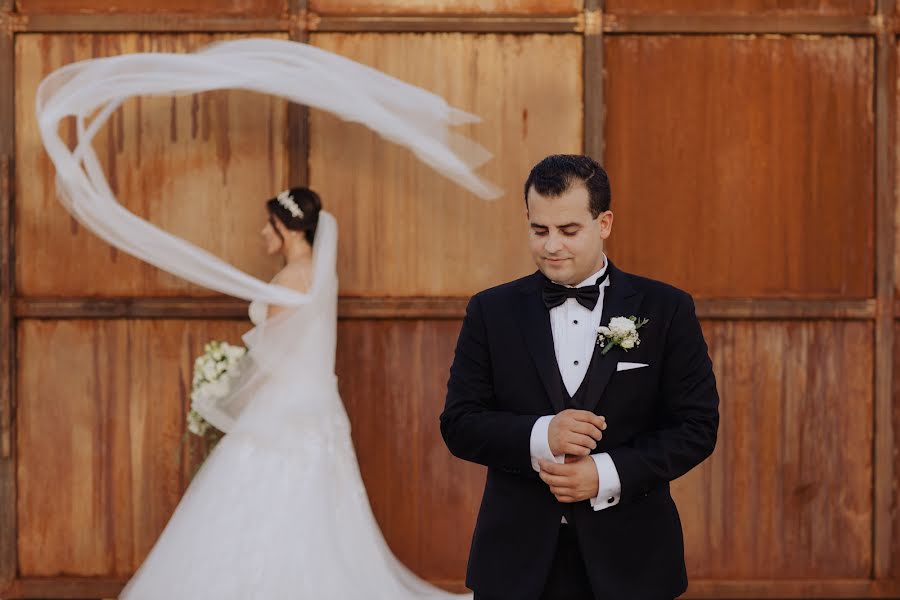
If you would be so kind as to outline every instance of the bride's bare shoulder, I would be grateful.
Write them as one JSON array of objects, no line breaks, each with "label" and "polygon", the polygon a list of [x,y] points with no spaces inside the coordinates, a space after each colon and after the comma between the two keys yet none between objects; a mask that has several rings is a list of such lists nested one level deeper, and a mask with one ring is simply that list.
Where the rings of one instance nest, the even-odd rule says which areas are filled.
[{"label": "bride's bare shoulder", "polygon": [[312,270],[311,266],[303,265],[291,265],[289,264],[276,274],[271,283],[273,283],[287,287],[299,292],[303,293],[308,291],[312,282]]}]

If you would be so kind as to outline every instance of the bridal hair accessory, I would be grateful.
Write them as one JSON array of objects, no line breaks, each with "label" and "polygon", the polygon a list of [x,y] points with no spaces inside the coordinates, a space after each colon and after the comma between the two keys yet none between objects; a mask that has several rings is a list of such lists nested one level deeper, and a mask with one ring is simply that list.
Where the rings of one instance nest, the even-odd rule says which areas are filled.
[{"label": "bridal hair accessory", "polygon": [[277,195],[276,199],[280,205],[290,212],[292,216],[299,219],[303,218],[304,214],[288,190],[285,190]]}]

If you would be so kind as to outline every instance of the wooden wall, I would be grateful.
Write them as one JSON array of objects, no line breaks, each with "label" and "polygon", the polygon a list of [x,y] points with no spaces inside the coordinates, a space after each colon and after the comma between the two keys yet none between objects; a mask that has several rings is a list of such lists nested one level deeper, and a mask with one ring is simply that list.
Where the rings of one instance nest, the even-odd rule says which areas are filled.
[{"label": "wooden wall", "polygon": [[617,224],[608,252],[621,268],[678,284],[695,295],[717,372],[722,400],[720,443],[712,458],[673,486],[684,522],[691,598],[900,598],[900,521],[896,509],[900,458],[893,435],[900,422],[900,292],[896,166],[899,8],[886,0],[0,0],[0,598],[94,598],[114,596],[151,547],[188,481],[191,461],[180,445],[191,358],[211,336],[236,341],[248,325],[245,305],[188,284],[113,250],[80,228],[54,200],[52,167],[40,146],[33,111],[35,88],[44,74],[72,60],[136,51],[187,51],[215,40],[260,35],[311,42],[437,92],[486,121],[464,130],[497,154],[482,172],[508,190],[495,204],[473,198],[364,129],[275,99],[237,91],[168,99],[131,99],[116,114],[95,143],[113,188],[128,208],[265,278],[277,268],[258,242],[265,197],[290,184],[310,183],[341,223],[338,370],[370,499],[392,549],[416,572],[450,589],[460,589],[484,471],[450,457],[436,427],[465,300],[477,290],[530,272],[520,187],[531,165],[549,152],[588,152],[608,165]]}]

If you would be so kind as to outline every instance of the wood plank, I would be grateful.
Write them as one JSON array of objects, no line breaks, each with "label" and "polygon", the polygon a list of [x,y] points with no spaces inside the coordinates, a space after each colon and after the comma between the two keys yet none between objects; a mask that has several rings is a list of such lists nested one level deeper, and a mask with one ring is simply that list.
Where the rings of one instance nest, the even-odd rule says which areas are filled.
[{"label": "wood plank", "polygon": [[523,14],[537,18],[543,15],[575,14],[582,9],[583,0],[309,0],[309,7],[311,11],[324,14],[381,15],[416,14],[449,15],[488,15]]},{"label": "wood plank", "polygon": [[[893,468],[895,456],[893,419],[895,330],[896,326],[893,309],[895,304],[896,220],[898,211],[895,186],[897,86],[897,46],[894,34],[883,30],[876,38],[875,107],[875,135],[876,153],[875,174],[876,196],[876,296],[878,303],[875,327],[874,470],[873,559],[872,573],[875,579],[883,579],[890,575],[892,568],[892,538],[895,521],[894,506],[895,481]],[[878,9],[880,14],[894,14],[894,0],[878,0]]]},{"label": "wood plank", "polygon": [[[16,499],[15,462],[16,456],[13,440],[15,433],[15,389],[14,385],[15,361],[15,326],[11,298],[13,290],[13,248],[11,240],[13,224],[11,219],[12,185],[12,157],[0,155],[0,530],[6,533],[0,537],[0,589],[4,589],[15,576],[17,569],[16,540]],[[0,41],[0,60],[2,60],[3,45]],[[0,76],[0,89],[4,80]]]},{"label": "wood plank", "polygon": [[854,35],[875,34],[884,22],[875,17],[857,16],[800,15],[796,16],[768,15],[692,15],[679,13],[677,14],[642,15],[622,14],[603,14],[603,28],[606,33],[651,34],[657,33],[680,34],[780,34],[786,35],[807,34],[837,34]]},{"label": "wood plank", "polygon": [[[611,179],[616,220],[609,243],[610,254],[622,269],[666,281],[701,298],[864,299],[875,295],[874,83],[874,45],[872,39],[846,37],[715,36],[605,36],[607,169]],[[848,197],[855,199],[852,212],[845,209]]]},{"label": "wood plank", "polygon": [[[211,298],[148,298],[18,298],[14,300],[14,313],[17,318],[70,319],[125,318],[244,318],[247,313],[247,302],[223,297]],[[822,319],[875,320],[876,300],[746,300],[711,300],[697,299],[696,304],[697,314],[703,319],[725,320]],[[338,312],[340,319],[462,319],[468,301],[467,297],[348,297],[339,297]]]},{"label": "wood plank", "polygon": [[662,14],[683,16],[697,13],[712,14],[733,14],[742,16],[757,15],[775,16],[826,15],[830,16],[867,15],[874,13],[875,0],[606,0],[606,11],[610,13],[625,14]]},{"label": "wood plank", "polygon": [[116,13],[151,13],[182,15],[186,13],[203,13],[219,15],[230,15],[238,17],[250,17],[263,15],[282,16],[287,10],[286,0],[76,0],[15,0],[16,10],[21,13],[57,15],[94,15],[106,17]]},{"label": "wood plank", "polygon": [[583,153],[604,164],[605,148],[604,130],[606,110],[604,92],[604,46],[602,26],[602,13],[597,0],[590,0],[586,6],[583,52],[584,127],[583,142]]},{"label": "wood plank", "polygon": [[247,328],[246,321],[23,321],[18,325],[17,426],[18,557],[20,577],[48,577],[63,574],[96,577],[127,577],[143,560],[171,514],[186,485],[191,466],[186,463],[182,443],[193,359],[209,339],[225,339],[234,343]]},{"label": "wood plank", "polygon": [[[813,597],[823,599],[896,598],[900,593],[900,582],[894,581],[848,580],[826,581],[787,580],[723,581],[697,580],[692,579],[687,593],[679,598],[686,599],[752,599],[806,600]],[[95,600],[99,598],[112,598],[118,594],[124,584],[123,580],[107,579],[70,578],[52,579],[29,578],[17,580],[10,589],[0,592],[5,599],[47,598]],[[455,592],[466,592],[463,580],[431,580],[435,584]]]},{"label": "wood plank", "polygon": [[447,33],[451,32],[480,33],[562,33],[583,31],[583,20],[582,16],[560,17],[498,17],[493,14],[475,17],[403,16],[323,16],[312,13],[308,20],[308,26],[311,31],[322,32],[340,32]]},{"label": "wood plank", "polygon": [[12,302],[14,278],[14,253],[13,240],[14,224],[12,219],[14,151],[13,134],[15,123],[14,98],[14,59],[13,34],[9,26],[8,11],[13,7],[10,0],[0,0],[0,531],[4,532],[0,537],[0,591],[13,580],[17,572],[16,537],[16,508],[15,451],[12,440],[15,434],[14,407],[14,368],[15,338]]},{"label": "wood plank", "polygon": [[[309,181],[309,108],[292,102],[288,107],[287,123],[288,131],[288,158],[289,162],[288,179],[288,187],[307,186]],[[306,25],[307,0],[290,0],[290,12],[292,25],[290,31],[290,40],[308,44],[309,34]]]},{"label": "wood plank", "polygon": [[389,544],[400,560],[419,575],[432,580],[460,580],[464,577],[469,544],[484,484],[485,468],[455,459],[447,450],[438,430],[438,416],[443,407],[447,374],[459,329],[459,321],[351,321],[340,324],[338,337],[337,368],[341,393],[353,426],[353,436],[362,473],[373,510]]},{"label": "wood plank", "polygon": [[728,600],[733,599],[752,599],[756,600],[771,599],[786,600],[790,599],[807,600],[812,598],[826,599],[896,598],[900,593],[900,581],[873,581],[866,579],[812,581],[808,580],[785,580],[781,579],[763,580],[733,580],[727,581],[692,579],[687,593],[680,597],[685,600],[692,599]]},{"label": "wood plank", "polygon": [[151,32],[164,33],[187,32],[287,32],[291,25],[291,20],[284,16],[271,17],[259,16],[232,16],[213,14],[207,15],[147,12],[149,13],[75,14],[14,14],[12,20],[14,32],[23,33],[110,33]]},{"label": "wood plank", "polygon": [[496,154],[479,172],[506,190],[506,196],[493,202],[479,199],[417,161],[409,152],[387,143],[358,125],[349,124],[319,112],[312,112],[310,168],[311,183],[341,224],[341,245],[338,259],[342,293],[351,296],[463,296],[530,273],[535,269],[527,251],[527,228],[522,187],[530,168],[548,152],[580,152],[582,144],[582,38],[576,35],[354,34],[316,34],[310,38],[315,45],[362,62],[441,95],[451,104],[483,117],[483,123],[458,128]]},{"label": "wood plank", "polygon": [[721,581],[741,580],[808,579],[811,585],[821,585],[821,580],[866,579],[871,573],[873,522],[872,478],[874,330],[872,323],[826,321],[702,322],[717,376],[721,418],[717,447],[711,458],[672,484],[673,492],[684,526],[686,562],[691,578]]},{"label": "wood plank", "polygon": [[[125,207],[151,222],[218,255],[246,271],[267,280],[277,271],[279,259],[267,256],[258,233],[266,219],[264,202],[287,185],[287,103],[279,98],[237,90],[171,97],[133,98],[126,101],[99,133],[93,143],[111,186]],[[17,158],[16,209],[17,287],[21,294],[52,296],[82,295],[97,296],[211,296],[210,292],[121,253],[87,231],[60,207],[54,189],[54,168],[42,148],[34,113],[34,95],[39,81],[53,69],[74,60],[139,51],[187,52],[218,40],[233,39],[238,35],[181,34],[141,34],[77,35],[23,34],[16,36]],[[59,256],[78,256],[81,263],[91,265],[91,272],[73,268]],[[61,131],[70,136],[72,122],[64,122]]]}]

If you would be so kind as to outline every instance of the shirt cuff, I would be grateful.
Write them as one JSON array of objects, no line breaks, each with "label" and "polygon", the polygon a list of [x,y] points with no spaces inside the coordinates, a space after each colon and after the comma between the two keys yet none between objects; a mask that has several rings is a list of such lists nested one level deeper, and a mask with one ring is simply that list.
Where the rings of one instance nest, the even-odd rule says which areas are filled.
[{"label": "shirt cuff", "polygon": [[539,460],[544,460],[554,462],[561,464],[564,462],[564,455],[557,456],[553,455],[549,445],[549,427],[554,415],[549,415],[538,418],[533,427],[530,438],[530,451],[532,467],[535,471],[540,472]]},{"label": "shirt cuff", "polygon": [[610,507],[615,506],[619,503],[621,494],[621,482],[615,465],[608,453],[601,453],[592,455],[596,465],[599,479],[599,490],[597,498],[590,499],[590,503],[594,511],[602,510]]}]

